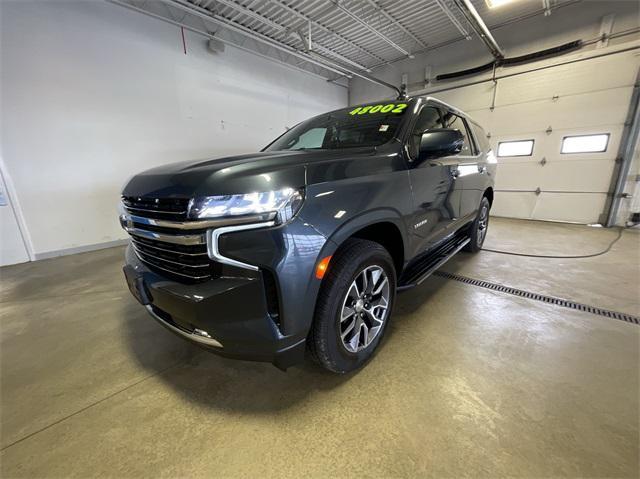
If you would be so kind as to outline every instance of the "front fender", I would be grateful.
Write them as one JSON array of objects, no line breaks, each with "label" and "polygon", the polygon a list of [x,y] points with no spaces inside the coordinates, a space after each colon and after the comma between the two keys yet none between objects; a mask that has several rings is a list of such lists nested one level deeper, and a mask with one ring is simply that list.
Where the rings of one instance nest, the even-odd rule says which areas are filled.
[{"label": "front fender", "polygon": [[336,248],[360,229],[378,223],[389,222],[395,225],[401,234],[405,251],[409,251],[410,238],[407,232],[411,230],[408,221],[414,210],[408,171],[404,170],[351,178],[308,186],[306,193],[306,202],[300,213],[304,220],[332,242]]},{"label": "front fender", "polygon": [[328,238],[337,249],[342,243],[362,229],[375,224],[386,223],[392,223],[398,230],[402,238],[404,251],[408,251],[409,245],[409,239],[406,233],[406,225],[404,220],[399,211],[391,208],[379,208],[374,210],[361,213],[351,218],[339,226]]}]

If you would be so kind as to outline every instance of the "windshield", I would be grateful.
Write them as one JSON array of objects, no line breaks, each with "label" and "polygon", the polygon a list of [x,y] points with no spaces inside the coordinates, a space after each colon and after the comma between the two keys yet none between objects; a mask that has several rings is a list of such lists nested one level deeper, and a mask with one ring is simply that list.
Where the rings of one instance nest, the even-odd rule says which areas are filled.
[{"label": "windshield", "polygon": [[351,148],[379,146],[391,140],[397,133],[408,108],[408,103],[402,102],[390,103],[377,103],[351,107],[347,109],[339,110],[316,117],[301,123],[284,134],[265,149],[265,151],[290,150],[331,150]]}]

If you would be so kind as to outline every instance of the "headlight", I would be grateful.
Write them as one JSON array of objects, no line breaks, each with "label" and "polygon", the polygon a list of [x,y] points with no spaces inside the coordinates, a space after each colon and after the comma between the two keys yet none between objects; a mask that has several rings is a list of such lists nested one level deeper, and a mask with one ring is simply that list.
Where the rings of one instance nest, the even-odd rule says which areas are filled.
[{"label": "headlight", "polygon": [[277,224],[282,224],[293,218],[302,205],[304,196],[302,190],[291,188],[286,188],[281,190],[233,195],[224,195],[204,197],[195,199],[190,209],[189,215],[193,219],[199,219],[249,215],[264,215],[276,221]]}]

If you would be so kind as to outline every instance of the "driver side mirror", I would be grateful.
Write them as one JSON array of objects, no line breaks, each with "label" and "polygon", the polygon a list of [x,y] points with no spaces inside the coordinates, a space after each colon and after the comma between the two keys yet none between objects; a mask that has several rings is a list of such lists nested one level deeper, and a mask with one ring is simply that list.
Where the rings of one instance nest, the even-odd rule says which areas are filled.
[{"label": "driver side mirror", "polygon": [[421,138],[418,159],[420,162],[428,159],[434,159],[458,154],[462,150],[464,142],[464,138],[460,130],[454,129],[433,129],[424,132]]}]

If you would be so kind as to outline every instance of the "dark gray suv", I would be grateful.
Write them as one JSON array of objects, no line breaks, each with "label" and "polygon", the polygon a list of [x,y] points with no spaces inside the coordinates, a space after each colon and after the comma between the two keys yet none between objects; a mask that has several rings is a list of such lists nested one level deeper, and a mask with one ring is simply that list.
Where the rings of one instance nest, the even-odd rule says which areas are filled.
[{"label": "dark gray suv", "polygon": [[389,322],[397,291],[417,285],[459,250],[479,251],[485,238],[493,196],[496,161],[482,128],[464,113],[433,98],[417,97],[403,100],[382,101],[326,113],[296,125],[258,153],[227,158],[174,164],[149,170],[130,179],[122,194],[121,224],[131,237],[124,272],[132,293],[162,325],[181,336],[224,356],[271,362],[283,369],[302,361],[306,352],[331,372],[345,373],[363,365],[374,353]]}]

